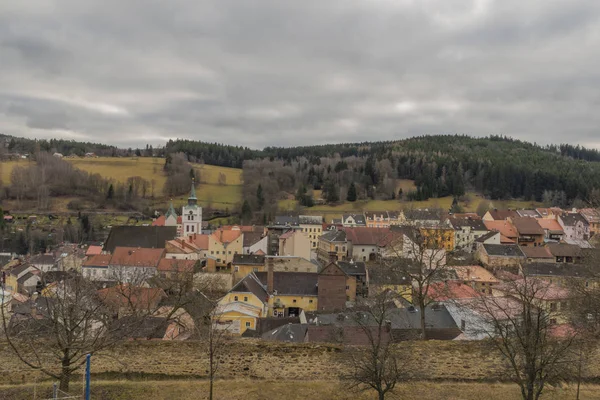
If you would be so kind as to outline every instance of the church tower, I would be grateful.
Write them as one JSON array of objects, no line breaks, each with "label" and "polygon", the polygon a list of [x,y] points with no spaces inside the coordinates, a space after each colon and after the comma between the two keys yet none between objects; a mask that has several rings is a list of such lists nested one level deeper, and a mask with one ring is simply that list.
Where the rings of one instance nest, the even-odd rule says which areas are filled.
[{"label": "church tower", "polygon": [[188,198],[188,204],[182,207],[182,225],[183,230],[182,234],[185,236],[192,234],[201,234],[202,218],[202,208],[197,205],[197,199],[195,189],[195,183],[193,180],[190,195]]}]

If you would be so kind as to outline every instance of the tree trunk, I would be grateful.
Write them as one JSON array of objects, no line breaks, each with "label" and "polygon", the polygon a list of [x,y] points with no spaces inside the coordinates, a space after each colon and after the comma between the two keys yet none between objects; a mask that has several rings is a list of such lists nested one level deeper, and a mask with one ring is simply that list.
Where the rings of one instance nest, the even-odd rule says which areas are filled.
[{"label": "tree trunk", "polygon": [[426,334],[425,313],[425,305],[423,299],[419,299],[420,324],[421,332],[421,340],[426,340]]},{"label": "tree trunk", "polygon": [[379,392],[378,395],[379,400],[385,400],[385,393],[383,392]]},{"label": "tree trunk", "polygon": [[63,392],[68,393],[69,389],[71,373],[70,368],[70,366],[68,360],[66,365],[64,359],[62,365],[62,370],[60,378],[60,382],[59,389]]}]

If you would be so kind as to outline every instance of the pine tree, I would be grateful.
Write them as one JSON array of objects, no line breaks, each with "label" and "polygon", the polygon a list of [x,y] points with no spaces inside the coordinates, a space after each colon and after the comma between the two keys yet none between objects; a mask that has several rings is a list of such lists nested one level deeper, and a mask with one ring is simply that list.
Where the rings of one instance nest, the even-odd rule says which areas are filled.
[{"label": "pine tree", "polygon": [[265,202],[262,186],[263,185],[259,184],[257,190],[256,194],[258,206],[258,209],[261,210],[263,209]]},{"label": "pine tree", "polygon": [[113,184],[110,184],[109,189],[108,187],[107,199],[113,199],[114,195],[114,189]]},{"label": "pine tree", "polygon": [[326,184],[325,186],[325,190],[326,194],[325,198],[328,203],[334,203],[338,201],[339,201],[339,191],[337,186],[334,180],[330,179]]},{"label": "pine tree", "polygon": [[250,205],[247,200],[245,200],[242,206],[241,211],[241,215],[242,223],[246,223],[250,221],[252,217],[252,211]]},{"label": "pine tree", "polygon": [[355,202],[357,199],[357,193],[355,184],[352,182],[348,190],[346,200],[350,202]]}]

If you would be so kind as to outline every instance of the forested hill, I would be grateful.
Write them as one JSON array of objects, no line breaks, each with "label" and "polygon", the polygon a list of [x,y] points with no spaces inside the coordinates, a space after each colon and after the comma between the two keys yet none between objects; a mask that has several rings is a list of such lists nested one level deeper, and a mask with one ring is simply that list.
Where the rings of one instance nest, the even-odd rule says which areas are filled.
[{"label": "forested hill", "polygon": [[37,140],[0,134],[0,145],[7,144],[6,149],[11,152],[35,154],[38,151],[50,152],[53,153],[57,152],[65,155],[69,155],[73,154],[78,156],[82,156],[86,153],[93,153],[104,156],[112,156],[121,155],[122,151],[115,146],[96,143],[73,141],[75,140],[53,139],[47,140],[43,139]]}]

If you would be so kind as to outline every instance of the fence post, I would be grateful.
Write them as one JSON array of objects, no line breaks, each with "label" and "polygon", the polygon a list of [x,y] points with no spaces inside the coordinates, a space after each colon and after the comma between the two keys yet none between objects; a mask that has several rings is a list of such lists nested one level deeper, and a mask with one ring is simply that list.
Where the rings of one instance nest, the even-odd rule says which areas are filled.
[{"label": "fence post", "polygon": [[90,400],[90,392],[91,394],[90,387],[90,379],[91,367],[91,363],[90,358],[91,360],[91,354],[87,354],[86,359],[86,364],[85,391],[85,400]]},{"label": "fence post", "polygon": [[57,399],[57,384],[55,383],[53,383],[53,392],[52,399]]}]

